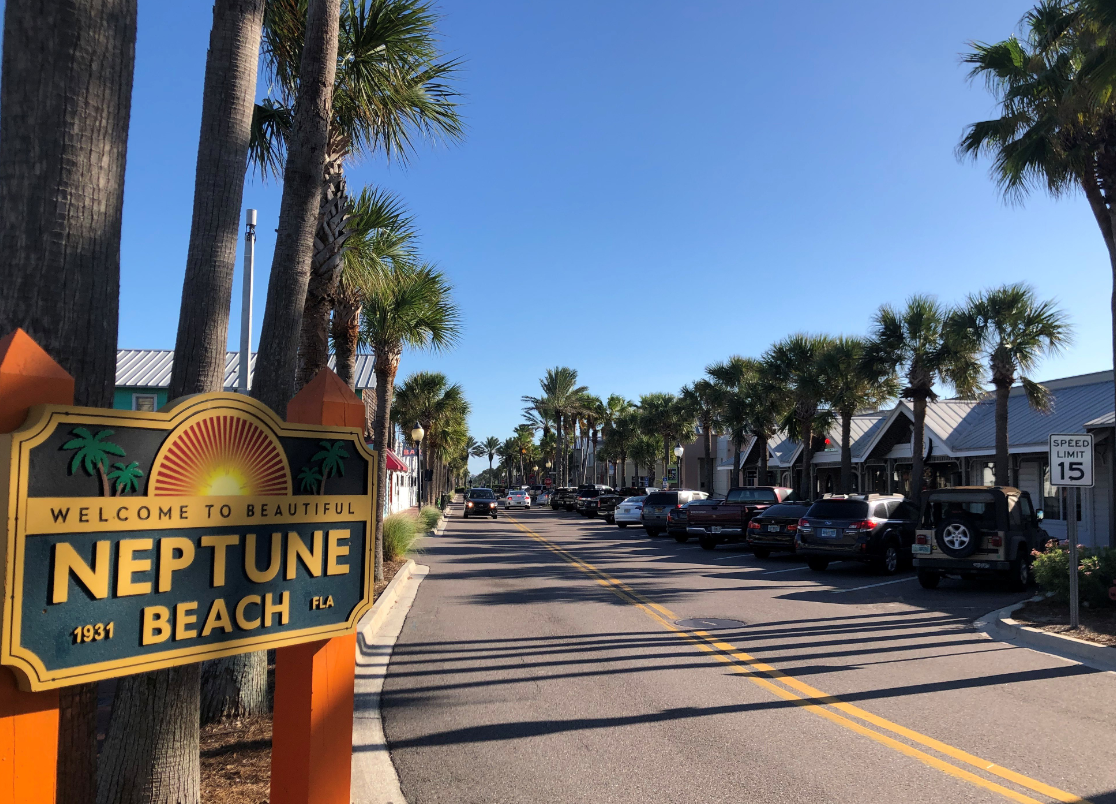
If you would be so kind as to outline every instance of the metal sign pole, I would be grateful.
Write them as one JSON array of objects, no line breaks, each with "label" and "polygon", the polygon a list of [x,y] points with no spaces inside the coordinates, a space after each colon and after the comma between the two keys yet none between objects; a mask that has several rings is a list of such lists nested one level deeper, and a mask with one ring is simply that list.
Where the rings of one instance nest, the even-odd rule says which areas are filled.
[{"label": "metal sign pole", "polygon": [[1079,578],[1078,569],[1079,563],[1077,525],[1077,517],[1079,488],[1070,486],[1067,490],[1067,534],[1069,542],[1069,624],[1071,629],[1077,629],[1079,625]]},{"label": "metal sign pole", "polygon": [[242,280],[242,302],[238,388],[241,393],[247,394],[249,390],[249,371],[252,313],[252,298],[254,279],[254,253],[256,234],[257,211],[249,208],[246,212],[246,221],[244,265]]}]

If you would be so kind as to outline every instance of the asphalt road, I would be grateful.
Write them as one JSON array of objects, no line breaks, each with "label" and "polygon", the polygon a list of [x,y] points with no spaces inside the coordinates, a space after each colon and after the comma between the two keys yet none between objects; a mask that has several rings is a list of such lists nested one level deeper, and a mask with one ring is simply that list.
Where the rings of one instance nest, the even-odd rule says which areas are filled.
[{"label": "asphalt road", "polygon": [[[450,519],[444,536],[426,540],[422,562],[431,566],[395,648],[382,698],[385,733],[409,804],[644,802],[1024,802],[1081,801],[1116,804],[1116,676],[988,639],[972,627],[973,619],[1021,598],[994,586],[946,579],[937,591],[923,591],[910,572],[888,579],[850,562],[817,574],[792,557],[759,560],[740,547],[722,546],[714,552],[567,514],[536,510],[490,520]],[[674,622],[689,618],[736,619],[744,624],[713,630]]]}]

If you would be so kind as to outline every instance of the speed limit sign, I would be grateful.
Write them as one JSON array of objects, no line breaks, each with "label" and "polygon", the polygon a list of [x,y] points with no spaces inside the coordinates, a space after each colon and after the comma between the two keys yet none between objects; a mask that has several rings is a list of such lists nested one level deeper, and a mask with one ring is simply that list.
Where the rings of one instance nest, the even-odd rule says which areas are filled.
[{"label": "speed limit sign", "polygon": [[1093,458],[1093,436],[1089,434],[1056,434],[1049,436],[1049,455],[1050,481],[1053,486],[1086,487],[1094,487]]}]

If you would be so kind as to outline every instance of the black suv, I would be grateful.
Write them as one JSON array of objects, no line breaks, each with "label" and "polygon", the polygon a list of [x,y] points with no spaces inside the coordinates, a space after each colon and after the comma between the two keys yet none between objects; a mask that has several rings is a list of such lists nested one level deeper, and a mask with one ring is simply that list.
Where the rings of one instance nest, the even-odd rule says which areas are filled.
[{"label": "black suv", "polygon": [[468,518],[472,515],[478,515],[483,516],[490,515],[493,520],[497,518],[499,503],[494,490],[487,488],[474,488],[469,490],[466,496],[463,517]]},{"label": "black suv", "polygon": [[1006,577],[1014,589],[1023,590],[1031,584],[1032,551],[1041,551],[1050,537],[1040,526],[1043,511],[1036,511],[1027,492],[1011,487],[961,487],[933,490],[926,494],[913,548],[919,581],[924,588],[935,589],[943,575],[966,577],[995,576]]},{"label": "black suv", "polygon": [[841,495],[816,500],[798,524],[796,552],[806,557],[810,568],[818,571],[825,570],[832,560],[854,560],[866,562],[881,572],[893,575],[901,566],[910,564],[918,516],[915,506],[900,496],[864,495]]},{"label": "black suv", "polygon": [[556,511],[560,510],[573,511],[575,507],[577,491],[575,488],[566,487],[557,489],[552,495],[550,503],[552,510]]},{"label": "black suv", "polygon": [[595,517],[599,512],[601,504],[607,500],[611,502],[613,509],[616,503],[611,499],[617,496],[611,488],[594,486],[579,488],[576,494],[575,510],[580,514],[587,517]]}]

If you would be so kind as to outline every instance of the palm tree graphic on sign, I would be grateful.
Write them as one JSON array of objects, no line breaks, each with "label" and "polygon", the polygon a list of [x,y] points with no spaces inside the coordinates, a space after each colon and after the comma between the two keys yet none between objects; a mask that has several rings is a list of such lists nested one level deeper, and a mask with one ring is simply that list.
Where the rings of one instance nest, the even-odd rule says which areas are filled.
[{"label": "palm tree graphic on sign", "polygon": [[322,480],[322,476],[318,468],[312,464],[308,464],[299,472],[298,479],[302,482],[300,487],[303,492],[308,492],[313,493],[319,486]]},{"label": "palm tree graphic on sign", "polygon": [[344,460],[350,456],[344,449],[344,441],[323,441],[319,444],[324,448],[312,457],[312,461],[321,461],[321,481],[319,494],[324,494],[325,480],[331,476],[344,476]]},{"label": "palm tree graphic on sign", "polygon": [[136,461],[129,464],[119,463],[113,463],[114,470],[107,475],[108,479],[116,482],[115,491],[116,497],[128,492],[139,493],[138,481],[145,475]]},{"label": "palm tree graphic on sign", "polygon": [[76,437],[63,444],[62,450],[77,450],[70,465],[70,475],[74,474],[80,465],[89,476],[99,476],[103,497],[111,496],[109,479],[106,473],[106,464],[110,455],[123,458],[126,452],[118,445],[102,440],[114,434],[112,430],[100,430],[95,436],[86,427],[76,427],[71,432]]}]

